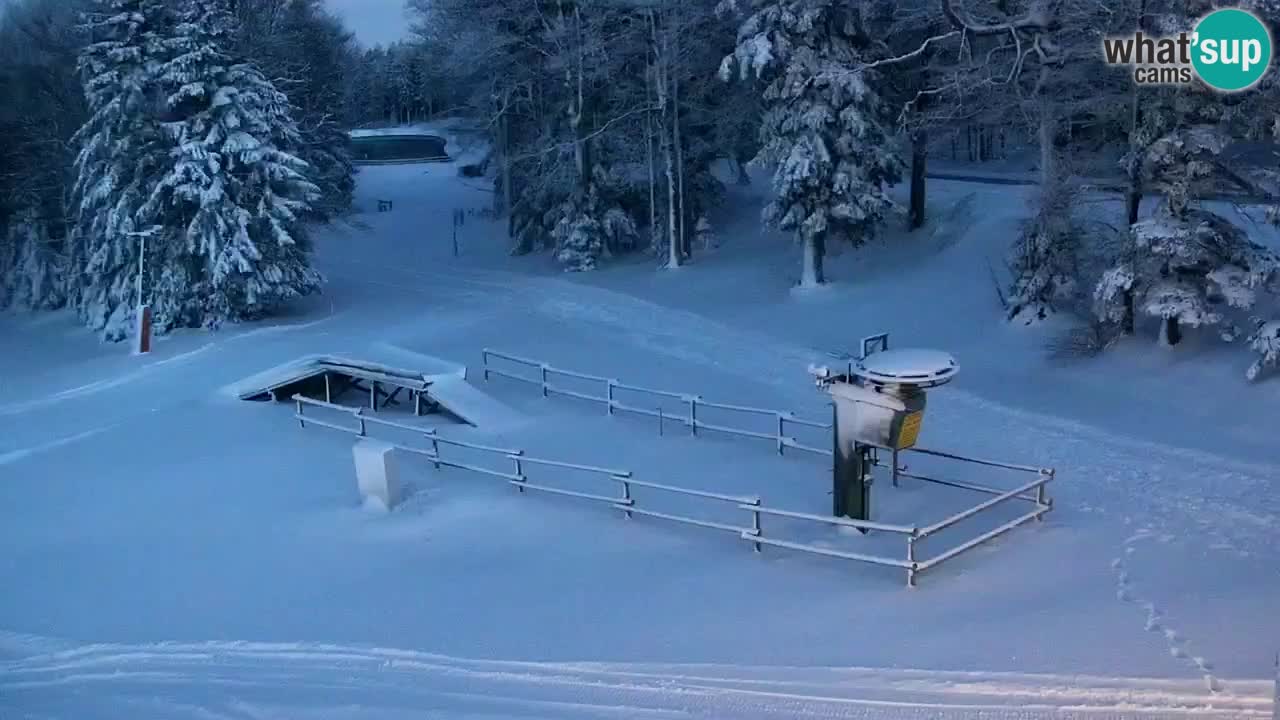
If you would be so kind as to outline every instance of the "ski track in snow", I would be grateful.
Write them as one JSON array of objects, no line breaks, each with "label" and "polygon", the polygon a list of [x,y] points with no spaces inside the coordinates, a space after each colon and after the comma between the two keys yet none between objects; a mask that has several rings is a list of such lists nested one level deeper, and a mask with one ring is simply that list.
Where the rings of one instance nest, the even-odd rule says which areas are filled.
[{"label": "ski track in snow", "polygon": [[103,427],[92,429],[29,447],[0,453],[0,466],[14,463],[34,455],[58,448],[99,434],[115,427],[115,425],[109,425]]},{"label": "ski track in snow", "polygon": [[[86,645],[0,632],[0,650],[20,655],[0,664],[0,705],[34,711],[90,691],[96,712],[108,713],[155,699],[179,695],[176,690],[222,691],[228,699],[219,706],[166,704],[161,708],[165,717],[298,717],[309,709],[319,717],[340,717],[344,700],[382,717],[421,714],[439,705],[452,718],[495,717],[720,717],[744,720],[797,717],[974,720],[1229,718],[1269,717],[1269,684],[1263,681],[1233,683],[1210,696],[1196,682],[1168,680],[892,669],[614,663],[578,663],[467,659],[399,649],[318,643],[269,643],[234,641]],[[268,696],[279,711],[255,704],[254,695]]]},{"label": "ski track in snow", "polygon": [[13,416],[59,404],[69,400],[77,400],[132,383],[146,377],[154,371],[172,365],[183,364],[209,351],[242,339],[312,329],[342,315],[338,312],[316,320],[298,323],[263,326],[210,341],[190,350],[149,362],[121,374],[59,391],[29,400],[0,406],[0,416]]}]

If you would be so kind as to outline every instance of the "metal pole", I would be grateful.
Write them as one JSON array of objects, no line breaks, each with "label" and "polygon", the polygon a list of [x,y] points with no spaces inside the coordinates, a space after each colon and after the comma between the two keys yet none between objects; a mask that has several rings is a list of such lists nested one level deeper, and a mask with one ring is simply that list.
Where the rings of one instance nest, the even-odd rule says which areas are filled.
[{"label": "metal pole", "polygon": [[[623,500],[629,502],[632,498],[630,490],[630,484],[625,478],[617,478],[621,481],[623,492]],[[633,515],[629,508],[623,511],[626,519],[632,519]],[[630,507],[630,503],[628,502],[628,508]]]},{"label": "metal pole", "polygon": [[[762,530],[759,509],[758,511],[759,501],[758,499],[752,504],[757,508],[752,511],[753,521],[752,530],[755,537],[760,537]],[[762,550],[762,544],[758,541],[753,543],[753,551],[759,554]]]},{"label": "metal pole", "polygon": [[301,428],[305,428],[305,422],[303,419],[303,404],[300,399],[295,401],[296,402],[297,412],[299,424]]},{"label": "metal pole", "polygon": [[541,389],[543,397],[548,397],[548,387],[547,385],[548,367],[544,364],[540,366],[541,384]]},{"label": "metal pole", "polygon": [[440,457],[438,440],[437,439],[435,429],[427,430],[425,434],[430,438],[432,447],[432,452],[435,458],[433,464],[435,469],[440,469],[440,464],[437,459]]},{"label": "metal pole", "polygon": [[610,379],[606,381],[607,385],[607,392],[606,396],[607,408],[607,415],[614,415],[614,400],[615,380]]},{"label": "metal pole", "polygon": [[144,304],[143,287],[143,279],[145,268],[145,234],[139,234],[139,262],[137,284],[138,299],[137,304],[140,309]]},{"label": "metal pole", "polygon": [[907,560],[908,564],[907,571],[907,588],[913,588],[917,585],[915,577],[917,570],[915,555],[915,548],[916,536],[913,534],[907,537]]},{"label": "metal pole", "polygon": [[[1047,506],[1046,483],[1053,478],[1053,470],[1046,471],[1042,471],[1042,475],[1046,475],[1046,482],[1037,487],[1036,500],[1038,506]],[[1043,513],[1035,518],[1037,522],[1043,522]]]},{"label": "metal pole", "polygon": [[899,487],[899,450],[895,447],[892,451],[892,459],[891,457],[892,467],[891,481],[893,487]]},{"label": "metal pole", "polygon": [[777,451],[780,456],[784,454],[784,444],[783,440],[784,432],[784,417],[781,413],[777,413]]},{"label": "metal pole", "polygon": [[692,436],[697,434],[697,427],[696,410],[697,396],[689,396],[689,423]]},{"label": "metal pole", "polygon": [[658,427],[660,438],[663,434],[663,410],[660,404],[657,408]]}]

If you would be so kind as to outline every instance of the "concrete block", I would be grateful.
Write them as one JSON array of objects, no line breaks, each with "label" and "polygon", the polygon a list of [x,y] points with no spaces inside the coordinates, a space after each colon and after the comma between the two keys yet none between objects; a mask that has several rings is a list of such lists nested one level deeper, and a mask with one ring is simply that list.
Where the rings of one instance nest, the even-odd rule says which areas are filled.
[{"label": "concrete block", "polygon": [[367,504],[370,499],[376,500],[388,511],[401,501],[401,490],[394,446],[384,442],[362,438],[355,443],[353,451],[358,487],[361,497]]}]

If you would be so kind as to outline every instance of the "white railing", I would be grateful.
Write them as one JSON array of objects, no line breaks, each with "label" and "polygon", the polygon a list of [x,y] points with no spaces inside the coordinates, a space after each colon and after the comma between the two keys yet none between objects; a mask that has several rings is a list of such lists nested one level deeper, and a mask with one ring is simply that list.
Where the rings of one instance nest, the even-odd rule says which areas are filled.
[{"label": "white railing", "polygon": [[[435,430],[364,414],[365,410],[295,395],[296,417],[301,427],[311,424],[367,438],[369,424],[414,432],[430,444],[430,450],[400,443],[389,443],[397,448],[427,458],[436,468],[451,467],[502,479],[523,492],[527,490],[606,503],[629,519],[638,515],[687,525],[730,532],[760,552],[765,545],[796,551],[874,564],[905,570],[908,587],[915,587],[917,575],[1032,520],[1040,520],[1053,506],[1046,494],[1046,485],[1054,478],[1053,470],[976,459],[924,449],[913,450],[922,454],[1035,475],[1036,479],[1010,491],[972,483],[944,480],[907,472],[905,467],[894,467],[895,475],[988,494],[992,498],[927,526],[908,526],[791,511],[764,506],[759,496],[735,496],[635,479],[630,471],[527,456],[523,450],[490,446],[440,437]],[[762,515],[904,536],[906,545],[904,557],[896,558],[839,550],[764,535]],[[918,558],[918,543],[993,508],[1013,500],[1033,503],[1034,509],[995,528],[922,560]],[[634,496],[634,487],[726,504],[749,514],[751,524],[743,526],[639,507]],[[529,465],[583,473],[608,479],[619,487],[620,495],[584,492],[530,482],[526,472]],[[510,472],[442,456],[441,445],[471,450],[512,463]],[[306,406],[336,411],[357,421],[353,427],[303,413]]]},{"label": "white railing", "polygon": [[[555,394],[604,404],[607,415],[623,412],[657,418],[661,435],[666,420],[674,421],[688,428],[691,434],[696,435],[702,430],[771,441],[781,456],[789,448],[830,457],[831,449],[804,444],[788,433],[789,426],[830,430],[831,424],[797,417],[793,412],[708,401],[696,394],[674,392],[627,384],[616,379],[557,368],[535,360],[485,348],[482,352],[483,377],[486,381],[492,375],[538,386],[544,398]],[[699,409],[719,410],[742,415],[754,415],[768,420],[770,431],[756,430],[709,422],[699,417]],[[648,408],[618,399],[619,391],[675,401],[683,405],[679,413],[666,413],[660,404]],[[604,394],[595,394],[572,389],[553,381],[557,376],[599,385]],[[490,358],[496,358],[535,371],[536,377],[492,366]]]}]

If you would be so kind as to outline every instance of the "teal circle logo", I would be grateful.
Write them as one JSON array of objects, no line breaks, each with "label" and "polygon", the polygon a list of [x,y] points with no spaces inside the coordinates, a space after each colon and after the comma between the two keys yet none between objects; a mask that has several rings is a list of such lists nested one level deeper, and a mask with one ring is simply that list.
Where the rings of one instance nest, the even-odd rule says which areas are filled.
[{"label": "teal circle logo", "polygon": [[1247,90],[1259,82],[1268,69],[1272,58],[1272,40],[1269,30],[1261,20],[1250,12],[1236,8],[1218,9],[1205,16],[1195,27],[1192,42],[1192,64],[1201,80],[1212,88],[1226,92]]}]

